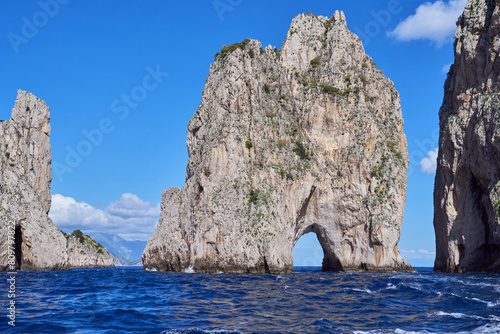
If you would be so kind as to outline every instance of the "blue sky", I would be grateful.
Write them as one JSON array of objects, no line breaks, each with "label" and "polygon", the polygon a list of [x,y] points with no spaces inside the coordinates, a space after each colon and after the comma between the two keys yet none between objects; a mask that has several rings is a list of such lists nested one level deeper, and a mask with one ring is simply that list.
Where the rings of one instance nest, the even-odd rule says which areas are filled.
[{"label": "blue sky", "polygon": [[[428,2],[413,0],[365,1],[267,1],[255,0],[159,1],[105,1],[50,0],[32,1],[3,0],[0,5],[0,119],[9,119],[18,89],[26,90],[45,100],[51,109],[53,174],[52,187],[53,200],[52,219],[62,229],[68,231],[79,228],[88,233],[101,230],[117,234],[129,240],[146,239],[153,232],[158,216],[162,190],[172,186],[183,187],[187,155],[185,143],[187,122],[196,110],[213,56],[224,45],[250,38],[279,47],[294,16],[309,11],[318,15],[330,16],[337,10],[344,10],[348,27],[362,38],[367,53],[396,85],[401,97],[410,162],[406,211],[400,245],[404,257],[416,266],[431,266],[434,258],[434,233],[432,225],[435,150],[437,146],[438,112],[443,96],[443,86],[448,67],[453,61],[453,37],[455,22],[465,6],[465,0]],[[319,264],[321,260],[314,235],[303,236],[294,250],[296,264]]]}]

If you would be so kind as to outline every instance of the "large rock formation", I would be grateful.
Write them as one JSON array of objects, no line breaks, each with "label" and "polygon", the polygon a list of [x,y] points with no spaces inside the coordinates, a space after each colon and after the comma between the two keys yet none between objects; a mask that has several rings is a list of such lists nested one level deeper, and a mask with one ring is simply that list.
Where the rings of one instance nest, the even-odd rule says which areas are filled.
[{"label": "large rock formation", "polygon": [[179,271],[191,267],[198,271],[213,272],[284,272],[293,270],[292,247],[304,233],[315,232],[324,251],[323,270],[411,270],[409,264],[402,259],[397,245],[401,231],[405,203],[406,175],[408,160],[399,95],[392,84],[365,53],[360,39],[348,30],[343,12],[337,12],[330,19],[308,13],[295,17],[280,51],[270,46],[263,49],[259,41],[249,40],[223,47],[211,67],[199,107],[189,122],[187,144],[189,156],[186,179],[183,189],[171,188],[163,192],[159,224],[142,255],[145,269]]},{"label": "large rock formation", "polygon": [[458,27],[455,37],[455,61],[450,70],[445,85],[445,93],[443,105],[440,111],[440,133],[438,163],[435,186],[434,198],[435,210],[434,223],[436,235],[436,253],[435,269],[450,272],[477,271],[491,271],[500,272],[500,83],[500,60],[498,56],[500,51],[500,1],[486,0],[469,0],[464,12],[458,21]]},{"label": "large rock formation", "polygon": [[[0,230],[0,264],[3,269],[7,269],[8,257],[8,233],[15,231],[16,249],[16,267],[23,269],[61,269],[65,267],[68,260],[65,238],[57,229],[48,216],[51,203],[50,182],[52,177],[51,164],[51,154],[49,137],[51,132],[49,107],[44,102],[28,92],[19,91],[12,113],[11,119],[0,123],[0,171],[1,175],[0,212],[1,221]],[[15,230],[10,227],[15,225]]]},{"label": "large rock formation", "polygon": [[114,267],[114,257],[100,244],[87,235],[83,234],[80,230],[75,230],[69,235],[64,234],[67,240],[68,258],[68,266],[71,268],[97,268]]},{"label": "large rock formation", "polygon": [[65,269],[69,267],[69,260],[66,239],[52,222],[48,215],[51,204],[50,183],[52,178],[50,137],[50,112],[46,103],[30,93],[19,90],[10,121],[0,121],[0,257],[0,270],[20,269],[25,270],[44,270]]}]

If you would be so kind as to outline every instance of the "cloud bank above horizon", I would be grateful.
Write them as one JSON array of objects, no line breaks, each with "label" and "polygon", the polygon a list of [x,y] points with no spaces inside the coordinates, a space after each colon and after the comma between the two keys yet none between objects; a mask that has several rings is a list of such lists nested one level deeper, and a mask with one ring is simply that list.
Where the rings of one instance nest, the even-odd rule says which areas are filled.
[{"label": "cloud bank above horizon", "polygon": [[60,194],[52,195],[52,204],[49,216],[59,229],[69,232],[76,229],[81,229],[85,234],[100,233],[105,232],[115,234],[126,240],[131,241],[136,240],[147,241],[156,228],[160,211],[160,202],[155,206],[148,202],[143,201],[136,195],[129,193],[124,193],[118,201],[113,202],[103,210],[94,207],[84,202],[78,202],[73,198],[64,196]]}]

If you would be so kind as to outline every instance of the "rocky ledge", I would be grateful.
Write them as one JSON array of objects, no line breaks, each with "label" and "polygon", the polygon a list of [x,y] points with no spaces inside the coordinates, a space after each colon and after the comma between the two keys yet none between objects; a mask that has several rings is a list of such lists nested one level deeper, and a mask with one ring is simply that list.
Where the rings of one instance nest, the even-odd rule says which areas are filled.
[{"label": "rocky ledge", "polygon": [[187,134],[188,162],[184,189],[170,188],[163,192],[160,218],[157,229],[149,240],[143,255],[144,268],[148,270],[181,271],[191,267],[196,271],[211,272],[290,272],[293,267],[292,248],[299,238],[310,231],[316,234],[324,252],[323,271],[362,270],[379,271],[412,270],[411,266],[401,258],[398,246],[405,204],[408,157],[399,95],[392,83],[365,53],[360,39],[348,30],[343,12],[337,12],[330,18],[308,14],[300,15],[293,19],[285,41],[279,50],[270,46],[263,49],[260,42],[247,39],[240,43],[225,46],[216,55],[206,82],[201,103],[188,125]]}]

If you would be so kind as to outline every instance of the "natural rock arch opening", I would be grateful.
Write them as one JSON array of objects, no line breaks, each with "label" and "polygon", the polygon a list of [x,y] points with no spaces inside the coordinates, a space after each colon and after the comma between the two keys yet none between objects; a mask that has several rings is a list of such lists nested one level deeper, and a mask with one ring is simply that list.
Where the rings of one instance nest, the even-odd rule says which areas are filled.
[{"label": "natural rock arch opening", "polygon": [[15,251],[16,267],[17,269],[21,269],[22,265],[22,249],[23,237],[23,233],[21,225],[17,225],[15,229]]},{"label": "natural rock arch opening", "polygon": [[303,236],[307,234],[312,234],[316,236],[318,242],[322,249],[323,258],[321,266],[323,271],[339,271],[344,270],[339,260],[334,253],[330,243],[327,240],[327,236],[326,232],[317,224],[312,224],[307,227],[301,231],[297,231],[295,239],[293,245],[296,245],[298,240]]},{"label": "natural rock arch opening", "polygon": [[316,233],[310,232],[302,235],[297,241],[293,247],[292,253],[293,259],[293,267],[321,267],[324,256],[324,252],[319,242]]}]

